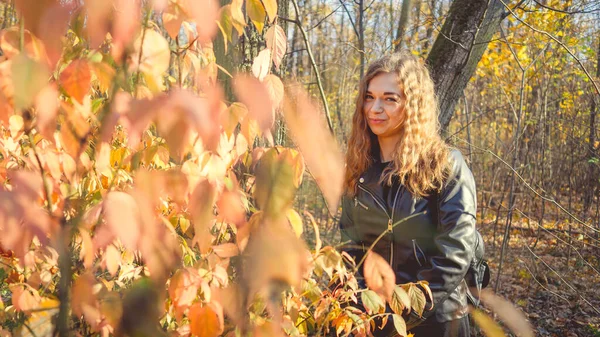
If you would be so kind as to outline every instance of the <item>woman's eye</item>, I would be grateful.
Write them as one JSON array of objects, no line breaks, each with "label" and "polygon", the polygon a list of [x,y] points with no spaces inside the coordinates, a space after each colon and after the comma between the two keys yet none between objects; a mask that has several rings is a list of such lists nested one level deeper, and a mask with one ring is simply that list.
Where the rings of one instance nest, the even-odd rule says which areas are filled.
[{"label": "woman's eye", "polygon": [[366,99],[368,100],[373,99],[373,96],[369,95],[366,95],[365,98]]},{"label": "woman's eye", "polygon": [[394,98],[390,98],[392,97],[385,99],[390,102],[396,102],[398,101]]}]

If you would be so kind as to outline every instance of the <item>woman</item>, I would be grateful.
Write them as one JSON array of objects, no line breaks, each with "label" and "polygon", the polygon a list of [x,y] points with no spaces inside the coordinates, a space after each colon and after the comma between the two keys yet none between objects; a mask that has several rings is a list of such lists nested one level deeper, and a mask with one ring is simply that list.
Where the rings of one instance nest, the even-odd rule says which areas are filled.
[{"label": "woman", "polygon": [[[343,242],[349,242],[346,251],[358,261],[380,234],[387,232],[373,250],[389,262],[396,275],[396,284],[426,280],[433,294],[433,303],[428,303],[424,317],[429,317],[410,331],[417,336],[469,336],[465,275],[472,259],[475,236],[476,196],[474,179],[460,152],[449,148],[440,137],[434,85],[427,69],[421,60],[405,51],[384,57],[372,63],[360,84],[352,130],[348,145],[345,187],[340,224]],[[389,323],[384,330],[374,331],[375,336],[389,336],[394,330]],[[393,226],[398,220],[417,214],[409,220]]]}]

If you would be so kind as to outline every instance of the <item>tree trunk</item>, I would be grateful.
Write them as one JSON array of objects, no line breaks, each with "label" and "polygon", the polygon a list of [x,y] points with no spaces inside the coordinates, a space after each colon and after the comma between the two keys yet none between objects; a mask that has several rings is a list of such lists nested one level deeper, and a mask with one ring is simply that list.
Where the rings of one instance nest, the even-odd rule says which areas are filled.
[{"label": "tree trunk", "polygon": [[394,43],[394,48],[396,52],[401,50],[404,38],[404,36],[409,19],[411,7],[411,0],[403,0],[401,10],[400,19],[398,25],[396,36]]},{"label": "tree trunk", "polygon": [[357,16],[358,20],[357,24],[358,28],[358,45],[360,56],[360,77],[362,78],[364,74],[365,66],[365,55],[364,32],[364,0],[358,0],[358,11]]},{"label": "tree trunk", "polygon": [[453,115],[456,103],[463,95],[463,91],[474,72],[478,63],[486,49],[489,41],[499,29],[500,23],[505,16],[504,5],[500,0],[456,0],[453,1],[441,31],[437,37],[427,59],[436,87],[436,92],[439,98],[440,112],[439,119],[442,126],[442,130],[446,130]]},{"label": "tree trunk", "polygon": [[[594,195],[598,181],[597,173],[595,173],[598,160],[595,149],[596,135],[595,119],[598,111],[597,96],[592,94],[591,101],[589,124],[588,164],[588,184],[585,191],[584,204],[584,213],[587,214],[593,201]],[[600,78],[600,39],[599,37],[598,44],[597,62],[596,73],[596,78]]]}]

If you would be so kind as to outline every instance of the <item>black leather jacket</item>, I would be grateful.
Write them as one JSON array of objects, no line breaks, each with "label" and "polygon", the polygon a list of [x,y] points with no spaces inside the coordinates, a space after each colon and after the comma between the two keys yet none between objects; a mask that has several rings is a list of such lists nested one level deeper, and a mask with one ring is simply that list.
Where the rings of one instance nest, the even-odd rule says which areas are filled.
[{"label": "black leather jacket", "polygon": [[[356,258],[357,262],[374,241],[382,232],[389,231],[381,241],[374,247],[374,251],[387,259],[396,275],[396,283],[400,284],[422,280],[428,281],[433,294],[436,321],[443,322],[463,317],[467,314],[466,285],[463,280],[472,258],[475,238],[476,206],[476,192],[474,178],[459,150],[451,150],[452,169],[445,185],[440,193],[432,197],[416,198],[401,185],[389,192],[387,202],[383,200],[383,187],[378,182],[380,177],[377,171],[369,168],[359,179],[357,195],[354,197],[344,196],[342,200],[342,214],[340,222],[342,242],[351,241],[343,249]],[[425,211],[426,213],[417,216],[390,229],[392,224],[404,218]]]}]

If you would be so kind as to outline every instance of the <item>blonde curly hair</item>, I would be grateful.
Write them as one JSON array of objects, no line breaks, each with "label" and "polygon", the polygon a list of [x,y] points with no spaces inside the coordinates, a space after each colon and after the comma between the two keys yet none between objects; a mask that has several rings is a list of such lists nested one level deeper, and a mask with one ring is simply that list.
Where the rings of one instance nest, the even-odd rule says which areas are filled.
[{"label": "blonde curly hair", "polygon": [[399,87],[405,98],[404,118],[399,131],[403,136],[397,145],[392,157],[393,165],[388,166],[381,175],[380,183],[391,185],[394,175],[415,197],[423,197],[440,190],[448,174],[449,164],[449,147],[442,139],[439,133],[438,110],[434,86],[428,70],[423,61],[408,52],[404,51],[383,57],[373,62],[360,82],[346,158],[346,169],[344,186],[347,194],[352,196],[356,194],[357,181],[380,154],[371,152],[378,148],[378,137],[373,134],[368,125],[364,110],[364,101],[369,82],[376,76],[382,73],[396,73]]}]

